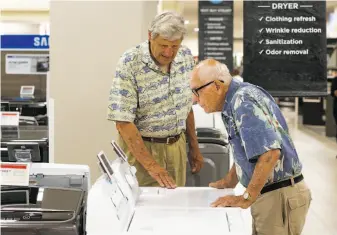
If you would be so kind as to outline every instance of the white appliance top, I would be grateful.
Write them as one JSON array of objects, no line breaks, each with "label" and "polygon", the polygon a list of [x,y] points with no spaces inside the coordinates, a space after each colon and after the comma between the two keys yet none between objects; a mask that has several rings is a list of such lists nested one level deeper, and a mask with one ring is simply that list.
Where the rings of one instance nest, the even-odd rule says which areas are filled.
[{"label": "white appliance top", "polygon": [[30,168],[30,175],[42,174],[53,175],[88,175],[90,172],[89,166],[85,165],[66,164],[48,163],[31,163]]},{"label": "white appliance top", "polygon": [[233,195],[234,191],[231,189],[216,189],[208,187],[179,187],[175,189],[170,189],[155,187],[141,187],[141,194],[137,202],[136,206],[140,207],[144,206],[149,207],[174,208],[174,207],[187,208],[211,208],[210,204],[220,197],[227,195]]},{"label": "white appliance top", "polygon": [[[222,196],[235,194],[233,189],[216,189],[208,187],[179,187],[175,189],[169,189],[157,187],[139,187],[137,180],[133,172],[129,169],[130,165],[126,162],[122,163],[121,159],[116,159],[111,163],[114,173],[109,181],[106,176],[100,177],[95,183],[89,192],[88,198],[87,219],[87,226],[86,230],[88,235],[123,234],[190,234],[199,234],[204,233],[211,234],[246,234],[240,208],[212,208],[210,204]],[[131,181],[135,181],[132,185]]]},{"label": "white appliance top", "polygon": [[242,230],[242,222],[240,213],[237,209],[225,208],[212,208],[208,209],[194,208],[153,208],[144,207],[136,209],[135,213],[128,229],[128,232],[145,232],[157,234],[167,233],[174,234],[219,234],[219,230],[223,234],[239,234]]}]

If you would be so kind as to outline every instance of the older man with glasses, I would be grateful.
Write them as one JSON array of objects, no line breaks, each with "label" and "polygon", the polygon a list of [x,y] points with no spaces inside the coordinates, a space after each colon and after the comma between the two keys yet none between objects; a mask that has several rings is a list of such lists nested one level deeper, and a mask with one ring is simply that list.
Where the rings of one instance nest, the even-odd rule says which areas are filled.
[{"label": "older man with glasses", "polygon": [[220,188],[234,188],[239,181],[246,189],[243,195],[221,197],[212,203],[212,207],[236,207],[247,208],[251,206],[251,210],[253,221],[253,234],[300,234],[303,228],[311,200],[311,192],[304,181],[302,173],[302,165],[299,159],[294,145],[289,135],[286,122],[279,108],[271,95],[260,87],[248,83],[244,83],[232,78],[226,66],[213,59],[208,59],[199,63],[193,71],[190,86],[194,95],[194,100],[208,113],[220,111],[229,136],[229,141],[233,150],[234,163],[230,171],[225,178],[210,184],[211,187]]}]

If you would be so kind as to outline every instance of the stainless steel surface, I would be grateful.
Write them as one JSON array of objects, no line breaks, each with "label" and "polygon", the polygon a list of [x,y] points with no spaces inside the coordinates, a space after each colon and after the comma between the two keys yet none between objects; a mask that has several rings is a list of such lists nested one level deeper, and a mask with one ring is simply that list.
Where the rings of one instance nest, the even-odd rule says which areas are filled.
[{"label": "stainless steel surface", "polygon": [[[8,235],[18,234],[23,235],[31,234],[50,235],[62,235],[66,234],[73,235],[78,235],[83,234],[82,222],[80,218],[81,217],[84,195],[85,191],[78,189],[38,187],[26,187],[22,188],[22,191],[29,190],[29,198],[26,200],[20,197],[26,197],[26,193],[20,194],[14,194],[11,196],[7,186],[6,188],[2,187],[2,196],[6,189],[6,197],[1,197],[1,234]],[[17,204],[28,200],[30,204]],[[14,191],[18,192],[18,189],[14,187]]]},{"label": "stainless steel surface", "polygon": [[[1,210],[8,208],[15,209],[29,208],[33,206],[34,209],[58,210],[73,211],[77,211],[80,205],[82,194],[82,190],[78,189],[49,188],[39,187],[26,187],[19,190],[15,187],[13,192],[8,188],[2,188],[1,193]],[[21,190],[21,194],[17,193]],[[13,205],[19,205],[14,207]],[[28,206],[27,201],[29,204]]]},{"label": "stainless steel surface", "polygon": [[16,129],[14,128],[2,127],[1,130],[1,142],[9,141],[24,140],[24,141],[31,140],[36,140],[47,139],[48,137],[48,126],[20,126]]}]

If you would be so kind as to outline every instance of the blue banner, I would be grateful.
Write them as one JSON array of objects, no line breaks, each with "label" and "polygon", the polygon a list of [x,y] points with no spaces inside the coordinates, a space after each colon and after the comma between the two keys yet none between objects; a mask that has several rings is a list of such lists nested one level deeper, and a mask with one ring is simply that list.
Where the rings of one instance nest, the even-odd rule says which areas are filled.
[{"label": "blue banner", "polygon": [[48,50],[49,48],[49,35],[1,35],[1,49],[33,49],[31,50],[41,49]]}]

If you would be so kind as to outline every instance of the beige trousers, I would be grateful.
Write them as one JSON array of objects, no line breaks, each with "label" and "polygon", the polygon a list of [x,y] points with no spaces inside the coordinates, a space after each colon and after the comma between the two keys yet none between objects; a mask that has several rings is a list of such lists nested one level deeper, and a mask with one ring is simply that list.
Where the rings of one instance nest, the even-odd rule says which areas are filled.
[{"label": "beige trousers", "polygon": [[[144,143],[148,150],[159,165],[167,170],[170,175],[175,181],[176,185],[179,187],[185,186],[186,180],[186,165],[187,161],[186,142],[186,138],[183,132],[178,141],[174,143],[169,145],[162,143],[156,143],[144,141]],[[129,164],[133,166],[137,169],[136,176],[140,186],[159,186],[158,182],[152,178],[144,168],[128,150],[126,144],[120,136],[119,137],[118,142],[119,146],[123,149],[128,157]]]},{"label": "beige trousers", "polygon": [[251,212],[253,220],[253,235],[300,235],[304,226],[307,213],[312,199],[311,196],[311,192],[304,181],[303,179],[302,181],[294,185],[282,188],[260,195],[256,202],[251,207]]}]

